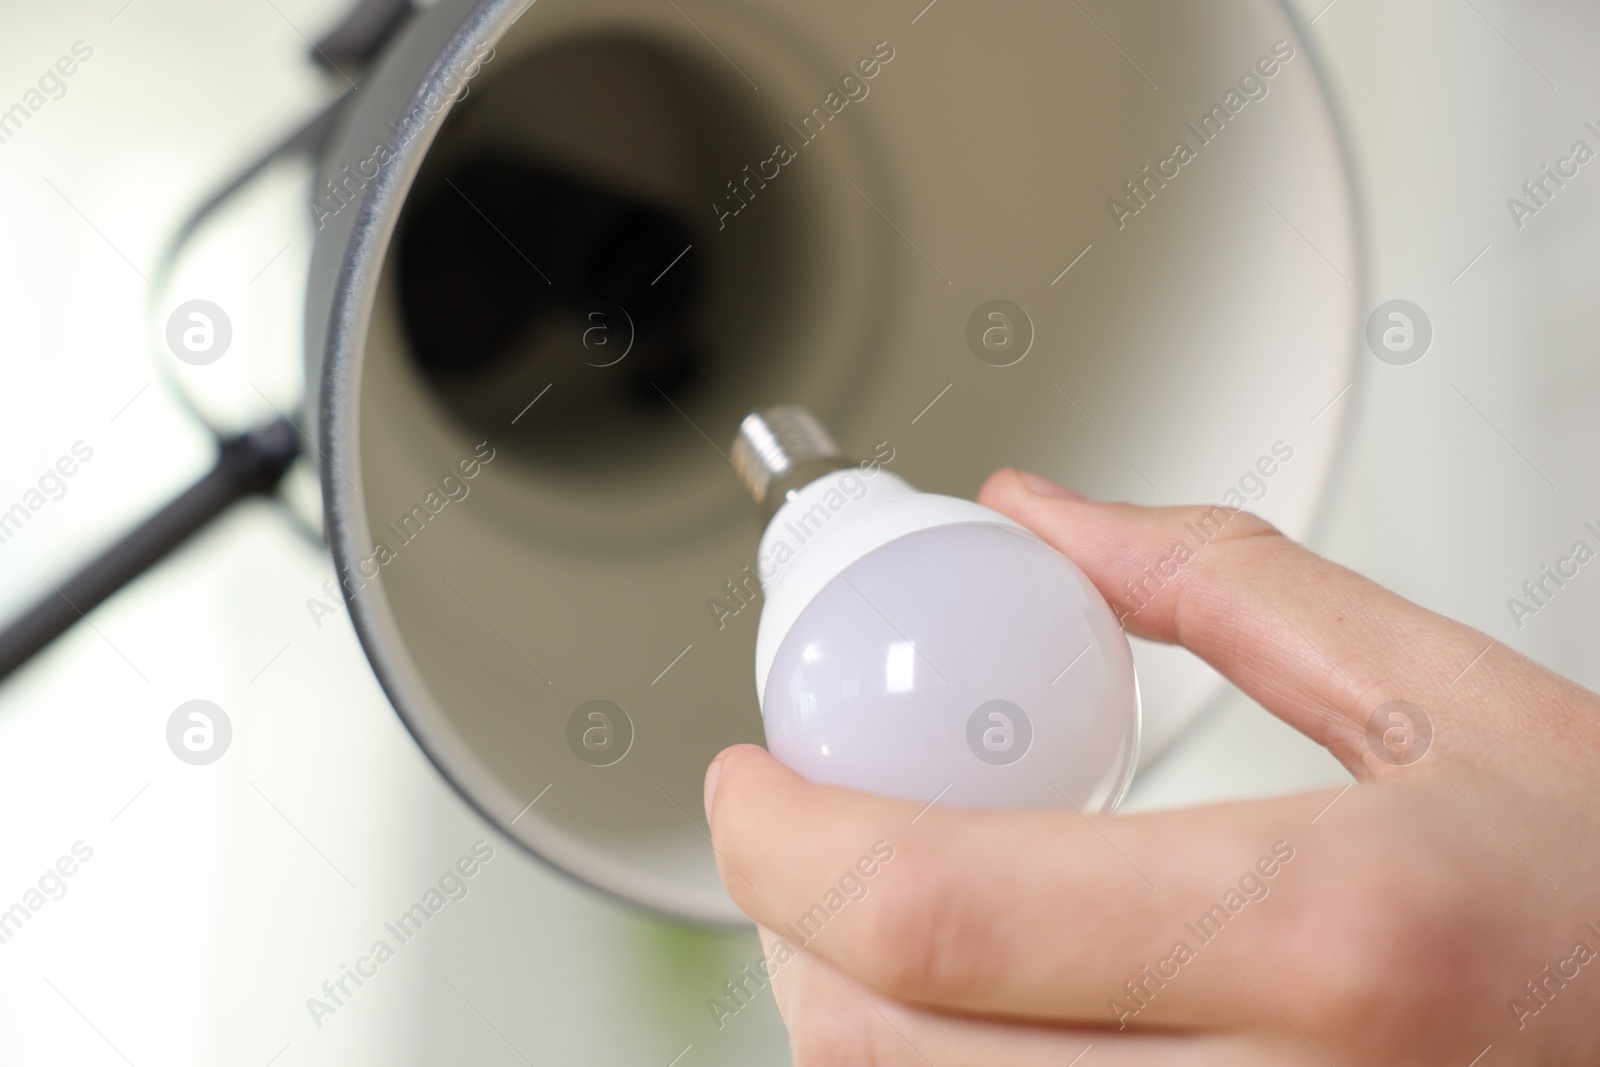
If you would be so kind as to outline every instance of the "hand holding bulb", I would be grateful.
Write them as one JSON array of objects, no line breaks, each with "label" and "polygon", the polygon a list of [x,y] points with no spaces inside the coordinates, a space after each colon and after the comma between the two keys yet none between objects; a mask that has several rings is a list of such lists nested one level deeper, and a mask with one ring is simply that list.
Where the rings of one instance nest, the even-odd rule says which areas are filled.
[{"label": "hand holding bulb", "polygon": [[[767,964],[798,1067],[951,1064],[1271,1065],[1594,1064],[1600,1053],[1600,810],[1593,779],[1600,739],[1600,698],[1473,629],[1441,617],[1293,544],[1259,519],[1242,514],[1126,622],[1131,633],[1188,647],[1288,725],[1324,746],[1361,781],[1357,787],[1117,816],[967,808],[888,798],[807,781],[753,745],[729,748],[708,769],[705,807],[726,889],[761,928]],[[1094,503],[1036,476],[1000,471],[978,498],[1071,556],[1114,603],[1124,580],[1162,556],[1207,509]],[[797,924],[875,842],[886,855],[865,891],[816,925]],[[1396,754],[1387,736],[1397,701],[1432,721],[1422,750]]]},{"label": "hand holding bulb", "polygon": [[757,639],[756,681],[772,755],[809,779],[913,800],[985,807],[1063,807],[1096,812],[1114,807],[1134,772],[1140,708],[1130,649],[1110,607],[1075,565],[1015,521],[970,501],[920,492],[887,470],[845,460],[814,415],[787,404],[746,417],[731,455],[769,517],[758,557],[765,598]]}]

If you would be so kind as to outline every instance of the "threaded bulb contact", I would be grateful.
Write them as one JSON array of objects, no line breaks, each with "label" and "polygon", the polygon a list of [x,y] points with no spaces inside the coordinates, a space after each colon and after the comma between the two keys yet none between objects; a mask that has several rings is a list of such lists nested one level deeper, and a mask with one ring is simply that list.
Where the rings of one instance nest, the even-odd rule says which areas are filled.
[{"label": "threaded bulb contact", "polygon": [[799,487],[793,484],[798,472],[813,478],[827,471],[849,465],[831,435],[819,419],[805,407],[795,404],[780,404],[752,411],[742,421],[729,455],[733,465],[743,477],[757,502],[766,510],[775,510],[785,491]]}]

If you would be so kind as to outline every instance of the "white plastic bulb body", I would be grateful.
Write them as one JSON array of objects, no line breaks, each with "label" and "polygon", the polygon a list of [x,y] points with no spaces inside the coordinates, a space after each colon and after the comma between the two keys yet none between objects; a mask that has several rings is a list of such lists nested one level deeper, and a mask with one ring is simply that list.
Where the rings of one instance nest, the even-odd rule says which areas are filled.
[{"label": "white plastic bulb body", "polygon": [[789,497],[765,530],[757,559],[766,597],[758,630],[756,676],[768,747],[776,758],[808,779],[926,803],[999,808],[1065,808],[1091,813],[1111,810],[1121,800],[1136,766],[1140,725],[1138,686],[1129,643],[1109,605],[1075,564],[1013,520],[970,501],[920,492],[887,471],[851,467],[826,474]]}]

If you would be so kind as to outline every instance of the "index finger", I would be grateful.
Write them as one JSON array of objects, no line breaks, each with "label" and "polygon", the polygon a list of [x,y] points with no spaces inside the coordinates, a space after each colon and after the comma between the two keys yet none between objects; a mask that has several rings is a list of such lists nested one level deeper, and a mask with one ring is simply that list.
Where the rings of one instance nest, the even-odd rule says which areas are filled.
[{"label": "index finger", "polygon": [[1076,563],[1109,601],[1130,633],[1184,646],[1210,663],[1264,707],[1327,748],[1359,777],[1380,777],[1398,770],[1394,762],[1378,758],[1367,738],[1368,722],[1382,706],[1399,699],[1420,706],[1434,723],[1434,765],[1454,760],[1515,770],[1540,756],[1531,745],[1530,716],[1559,717],[1561,708],[1590,699],[1582,688],[1537,666],[1476,630],[1444,618],[1296,544],[1254,515],[1219,506],[1151,508],[1088,501],[1033,475],[1001,470],[986,482],[979,501],[1021,522]]}]

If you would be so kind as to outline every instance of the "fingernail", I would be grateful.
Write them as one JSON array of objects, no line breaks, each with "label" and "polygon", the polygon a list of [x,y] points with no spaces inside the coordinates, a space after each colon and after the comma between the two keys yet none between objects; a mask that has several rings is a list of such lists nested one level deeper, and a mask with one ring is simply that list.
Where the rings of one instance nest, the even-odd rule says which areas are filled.
[{"label": "fingernail", "polygon": [[704,806],[708,821],[710,821],[714,798],[722,769],[723,755],[719,754],[710,765],[706,773],[704,788]]},{"label": "fingernail", "polygon": [[1019,470],[1017,475],[1027,489],[1035,494],[1060,499],[1082,502],[1089,499],[1082,494],[1033,473]]}]

